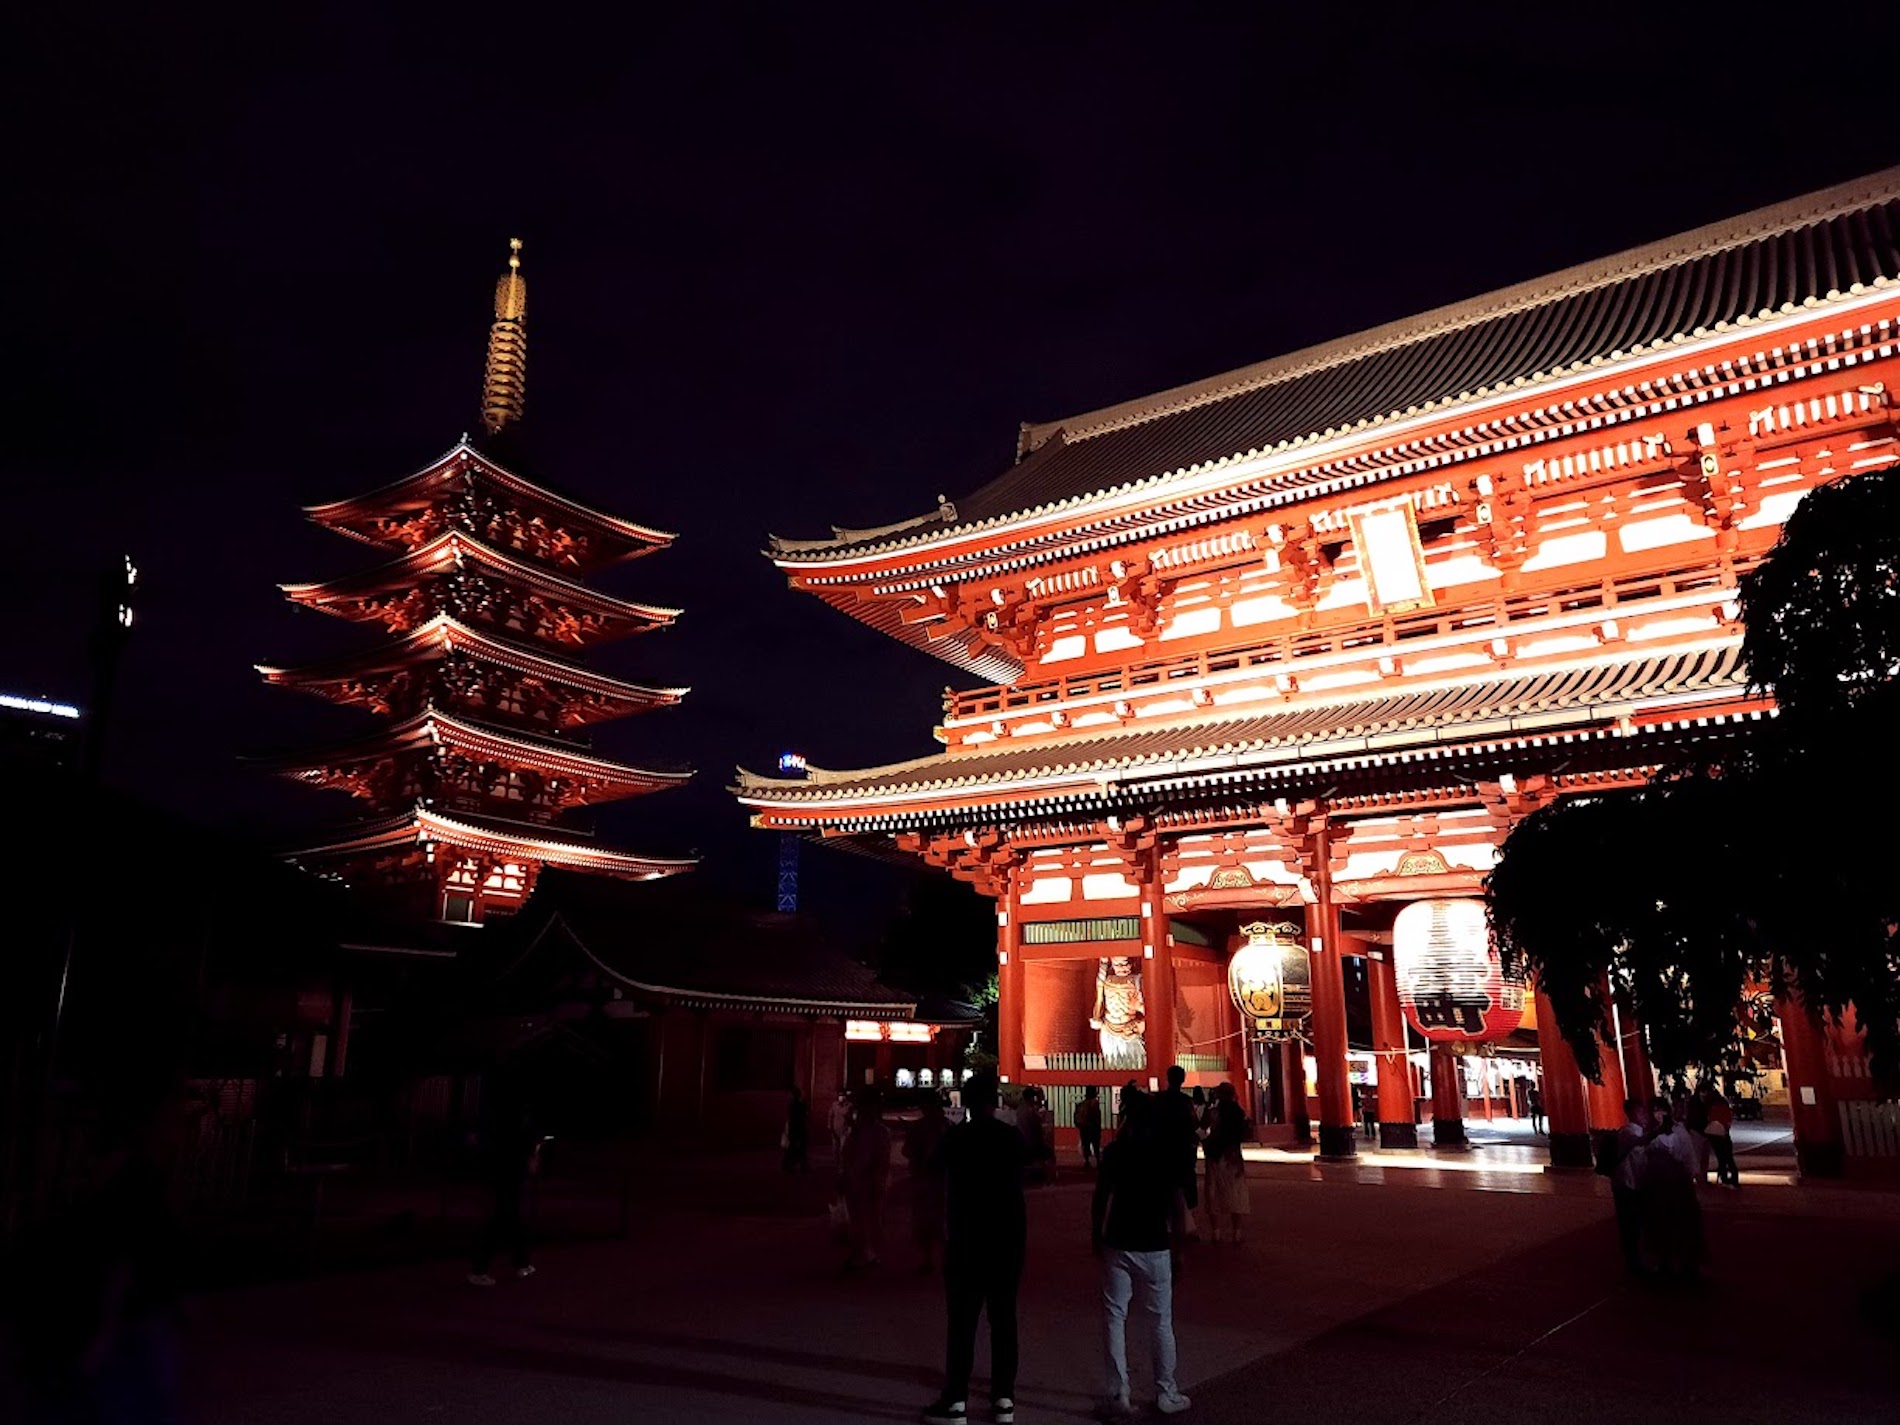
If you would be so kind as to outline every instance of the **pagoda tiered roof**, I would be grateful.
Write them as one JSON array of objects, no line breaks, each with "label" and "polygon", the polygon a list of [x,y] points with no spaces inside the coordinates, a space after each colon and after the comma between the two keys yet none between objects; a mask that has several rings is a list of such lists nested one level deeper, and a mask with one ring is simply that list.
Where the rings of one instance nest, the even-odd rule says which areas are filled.
[{"label": "pagoda tiered roof", "polygon": [[[671,546],[677,535],[602,512],[515,473],[464,438],[435,461],[404,478],[361,496],[305,507],[306,517],[367,544],[418,550],[454,527],[554,567],[589,572]],[[503,524],[492,535],[475,516],[457,516],[450,508],[461,494],[479,496],[492,492],[500,509],[527,512],[532,518],[510,538]]]},{"label": "pagoda tiered roof", "polygon": [[770,553],[781,566],[798,569],[914,551],[920,560],[939,545],[1008,547],[1018,524],[1072,511],[1075,522],[1090,518],[1096,503],[1137,492],[1150,515],[1165,511],[1172,488],[1237,465],[1284,457],[1269,473],[1288,499],[1342,477],[1326,463],[1356,443],[1399,440],[1401,423],[1454,407],[1522,405],[1536,391],[1625,360],[1759,328],[1765,343],[1776,326],[1900,282],[1900,167],[1481,296],[1157,394],[1061,419],[1023,424],[1015,465],[968,496],[911,519],[872,530],[834,529],[829,539],[774,539]]},{"label": "pagoda tiered roof", "polygon": [[1533,743],[1619,738],[1684,717],[1699,723],[1764,715],[1768,700],[1751,696],[1737,640],[1613,661],[1576,662],[1484,681],[1446,680],[1356,699],[1288,699],[1283,706],[1216,717],[1172,719],[1113,733],[1026,739],[1021,746],[990,745],[876,768],[835,772],[811,766],[802,780],[769,778],[741,770],[734,791],[744,805],[769,811],[774,821],[872,828],[920,824],[941,813],[1040,816],[1085,806],[1107,806],[1127,797],[1333,779],[1358,770],[1440,762],[1445,767],[1495,748],[1521,749]]},{"label": "pagoda tiered roof", "polygon": [[429,581],[470,567],[490,572],[511,586],[557,601],[580,617],[567,641],[577,646],[602,643],[628,634],[671,626],[680,614],[678,609],[623,600],[588,587],[492,547],[467,532],[451,529],[383,564],[330,580],[279,585],[287,597],[299,604],[351,620],[383,622],[392,632],[404,632],[433,614],[423,609],[421,619],[405,619],[401,605],[370,606],[370,601],[412,590]]},{"label": "pagoda tiered roof", "polygon": [[271,684],[299,688],[348,703],[365,699],[353,687],[381,675],[397,675],[456,654],[521,675],[550,687],[570,690],[593,700],[592,704],[574,707],[570,726],[678,703],[690,689],[682,687],[650,687],[615,679],[475,630],[446,615],[437,615],[402,639],[299,667],[258,665],[258,671]]},{"label": "pagoda tiered roof", "polygon": [[379,644],[302,666],[258,665],[263,678],[389,718],[380,729],[324,746],[254,760],[315,787],[346,792],[366,803],[371,816],[288,855],[410,913],[470,924],[521,910],[546,866],[646,881],[693,868],[692,858],[649,857],[611,849],[555,824],[569,810],[677,786],[692,774],[641,768],[603,757],[563,733],[680,701],[688,689],[633,683],[582,667],[579,651],[634,633],[670,626],[681,611],[598,593],[580,581],[593,571],[670,546],[676,536],[591,507],[523,475],[521,423],[527,399],[527,292],[518,239],[511,239],[507,267],[496,283],[482,394],[480,446],[466,436],[424,468],[367,494],[305,508],[311,521],[395,554],[377,567],[331,580],[281,585],[291,601],[380,631]]},{"label": "pagoda tiered roof", "polygon": [[335,785],[330,774],[342,768],[378,762],[407,753],[425,753],[440,749],[513,768],[528,769],[579,784],[599,784],[599,794],[583,794],[573,805],[590,805],[679,786],[691,778],[691,771],[651,770],[597,756],[590,751],[517,730],[487,725],[431,708],[403,721],[378,728],[367,735],[253,760],[256,766],[320,786]]},{"label": "pagoda tiered roof", "polygon": [[469,857],[508,862],[524,862],[639,880],[653,880],[691,870],[697,864],[694,859],[643,856],[599,846],[588,835],[562,828],[466,814],[449,815],[419,805],[413,809],[373,821],[355,823],[326,839],[283,853],[292,861],[315,864],[415,846],[445,848]]}]

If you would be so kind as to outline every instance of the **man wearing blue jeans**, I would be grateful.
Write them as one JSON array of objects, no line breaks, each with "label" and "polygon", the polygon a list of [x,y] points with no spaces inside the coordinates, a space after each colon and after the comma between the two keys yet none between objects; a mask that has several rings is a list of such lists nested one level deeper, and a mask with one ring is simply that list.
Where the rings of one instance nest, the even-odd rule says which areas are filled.
[{"label": "man wearing blue jeans", "polygon": [[1135,1300],[1152,1323],[1158,1411],[1173,1415],[1189,1409],[1189,1399],[1178,1390],[1171,1290],[1179,1265],[1179,1246],[1186,1230],[1187,1208],[1178,1170],[1149,1100],[1139,1096],[1128,1107],[1126,1125],[1103,1154],[1091,1210],[1092,1248],[1102,1260],[1108,1388],[1106,1406],[1109,1414],[1126,1415],[1132,1408],[1126,1346],[1128,1306]]}]

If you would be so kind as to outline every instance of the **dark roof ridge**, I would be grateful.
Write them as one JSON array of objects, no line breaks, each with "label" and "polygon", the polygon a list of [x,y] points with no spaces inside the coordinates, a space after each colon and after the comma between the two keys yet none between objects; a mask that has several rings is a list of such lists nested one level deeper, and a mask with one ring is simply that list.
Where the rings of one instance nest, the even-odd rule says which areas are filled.
[{"label": "dark roof ridge", "polygon": [[1190,383],[1053,420],[1022,423],[1018,449],[1027,457],[1057,432],[1072,444],[1430,337],[1470,326],[1508,312],[1529,309],[1580,292],[1864,209],[1900,195],[1900,165],[1853,180],[1486,293]]}]

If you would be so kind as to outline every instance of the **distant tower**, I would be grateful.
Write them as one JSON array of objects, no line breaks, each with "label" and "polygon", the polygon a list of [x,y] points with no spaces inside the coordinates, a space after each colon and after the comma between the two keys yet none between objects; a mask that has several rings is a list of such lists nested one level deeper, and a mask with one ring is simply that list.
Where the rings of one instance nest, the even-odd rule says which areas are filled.
[{"label": "distant tower", "polygon": [[563,812],[679,785],[690,773],[647,770],[593,754],[581,730],[600,722],[675,704],[688,690],[631,684],[584,668],[581,653],[597,644],[670,626],[680,611],[621,600],[580,582],[599,569],[669,547],[674,536],[592,509],[517,474],[513,450],[525,404],[526,291],[516,239],[496,292],[482,399],[483,445],[463,439],[430,466],[371,493],[305,510],[319,524],[395,555],[382,565],[329,581],[282,586],[298,604],[377,628],[387,637],[362,651],[300,667],[259,666],[265,680],[366,709],[385,720],[376,731],[268,764],[309,785],[348,792],[366,803],[371,815],[292,854],[291,860],[371,891],[403,912],[471,923],[520,908],[545,865],[648,880],[691,869],[692,860],[648,857],[599,846],[588,833],[556,825]]},{"label": "distant tower", "polygon": [[[795,913],[798,908],[798,891],[801,837],[789,831],[781,833],[779,840],[777,878],[777,911],[784,913]],[[780,772],[792,777],[803,777],[807,769],[807,761],[803,754],[792,752],[780,753],[778,764]]]}]

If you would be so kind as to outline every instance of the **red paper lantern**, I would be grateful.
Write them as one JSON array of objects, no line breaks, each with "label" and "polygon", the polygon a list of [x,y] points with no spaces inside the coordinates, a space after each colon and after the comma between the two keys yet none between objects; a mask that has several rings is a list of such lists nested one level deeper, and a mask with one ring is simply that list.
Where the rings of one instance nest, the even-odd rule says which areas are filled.
[{"label": "red paper lantern", "polygon": [[1501,1039],[1516,1029],[1523,1018],[1524,984],[1507,977],[1491,939],[1483,903],[1473,900],[1414,901],[1399,913],[1393,930],[1393,959],[1401,1006],[1411,1026],[1431,1043],[1473,1043]]}]

